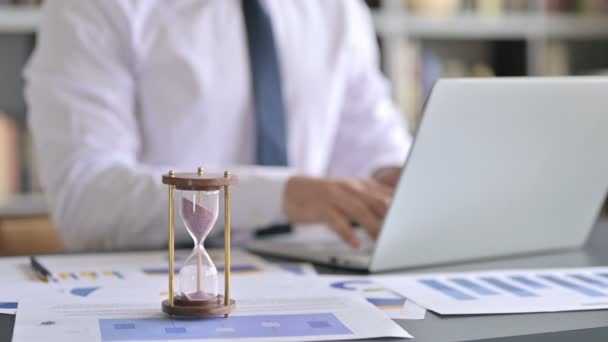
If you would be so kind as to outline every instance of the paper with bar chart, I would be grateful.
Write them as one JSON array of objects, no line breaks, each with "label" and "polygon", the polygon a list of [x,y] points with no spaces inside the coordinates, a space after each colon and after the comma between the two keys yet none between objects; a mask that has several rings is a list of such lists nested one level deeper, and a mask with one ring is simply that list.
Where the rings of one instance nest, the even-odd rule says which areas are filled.
[{"label": "paper with bar chart", "polygon": [[276,341],[307,341],[367,339],[381,337],[411,337],[407,332],[360,297],[328,295],[279,297],[273,298],[243,298],[238,300],[238,310],[228,318],[188,319],[171,318],[160,312],[158,302],[145,300],[134,301],[111,299],[100,301],[89,301],[85,306],[80,303],[67,303],[60,301],[28,300],[19,303],[19,312],[16,319],[13,342],[32,341],[60,342],[83,341],[167,341],[178,340],[201,341],[224,341],[245,340],[249,342]]},{"label": "paper with bar chart", "polygon": [[[130,252],[106,254],[90,254],[80,255],[76,258],[69,255],[57,255],[41,256],[37,259],[53,274],[49,283],[64,284],[94,283],[101,282],[115,282],[119,284],[123,281],[137,279],[141,276],[156,278],[166,278],[168,273],[168,256],[166,251],[146,251],[142,252]],[[237,250],[231,254],[232,259],[231,270],[233,275],[247,275],[277,272],[286,272],[280,268],[252,254]],[[208,252],[219,272],[224,272],[223,258],[224,251],[211,248]],[[177,250],[174,259],[176,263],[175,272],[178,273],[181,265],[191,250]]]},{"label": "paper with bar chart", "polygon": [[364,298],[370,303],[385,313],[389,317],[393,319],[399,319],[416,320],[425,318],[426,310],[418,305],[392,290],[387,288],[376,282],[369,276],[349,276],[319,275],[317,280],[324,283],[331,289],[336,291],[336,293],[358,295]]},{"label": "paper with bar chart", "polygon": [[488,314],[570,311],[608,309],[608,267],[598,267],[594,268],[546,269],[537,269],[479,272],[409,275],[377,277],[379,282],[428,309],[444,315]]}]

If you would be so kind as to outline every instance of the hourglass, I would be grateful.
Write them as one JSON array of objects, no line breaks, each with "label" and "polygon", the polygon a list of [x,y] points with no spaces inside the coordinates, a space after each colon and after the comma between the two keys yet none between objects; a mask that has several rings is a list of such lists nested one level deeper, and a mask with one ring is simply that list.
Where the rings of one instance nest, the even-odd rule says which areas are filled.
[{"label": "hourglass", "polygon": [[[162,183],[169,185],[169,298],[162,303],[163,311],[173,316],[205,317],[227,315],[235,309],[235,301],[230,298],[230,186],[237,183],[237,178],[226,171],[223,176],[217,175],[206,175],[200,166],[197,173],[181,173],[177,174],[172,171],[162,177]],[[224,193],[225,234],[224,235],[225,263],[224,267],[225,285],[224,296],[220,295],[218,291],[218,273],[216,268],[203,245],[205,239],[209,234],[218,218],[219,206],[219,195],[222,188]],[[174,222],[175,190],[179,190],[178,197],[180,216],[194,242],[194,249],[180,269],[178,277],[179,288],[177,294],[174,291]]]}]

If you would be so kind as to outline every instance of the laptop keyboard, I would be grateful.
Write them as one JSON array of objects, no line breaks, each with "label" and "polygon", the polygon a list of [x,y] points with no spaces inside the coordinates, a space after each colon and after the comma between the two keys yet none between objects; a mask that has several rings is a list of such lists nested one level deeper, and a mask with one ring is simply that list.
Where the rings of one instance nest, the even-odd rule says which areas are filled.
[{"label": "laptop keyboard", "polygon": [[361,229],[356,229],[355,232],[360,239],[361,243],[360,248],[355,249],[342,240],[333,232],[325,226],[307,226],[309,227],[294,230],[291,234],[287,234],[267,239],[252,241],[249,245],[252,249],[265,253],[283,256],[293,256],[297,258],[308,258],[319,261],[326,260],[334,260],[344,266],[349,266],[365,267],[369,262],[373,253],[375,242]]},{"label": "laptop keyboard", "polygon": [[357,230],[357,235],[361,241],[361,245],[357,250],[345,242],[337,239],[332,241],[324,241],[318,243],[315,249],[322,250],[325,255],[330,251],[334,254],[339,257],[346,256],[360,256],[371,257],[375,245],[375,241],[370,238],[365,232],[361,230]]},{"label": "laptop keyboard", "polygon": [[352,247],[345,242],[342,241],[333,243],[328,243],[324,245],[329,249],[333,249],[336,252],[343,254],[347,254],[351,255],[355,254],[366,255],[371,255],[373,251],[375,245],[374,241],[367,237],[361,239],[361,244],[360,248],[356,249]]}]

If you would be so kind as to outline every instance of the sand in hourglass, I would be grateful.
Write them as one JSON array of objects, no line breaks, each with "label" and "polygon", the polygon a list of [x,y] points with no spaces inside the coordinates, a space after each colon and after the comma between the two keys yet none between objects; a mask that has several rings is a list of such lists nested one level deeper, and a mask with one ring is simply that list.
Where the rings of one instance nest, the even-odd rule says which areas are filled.
[{"label": "sand in hourglass", "polygon": [[186,198],[182,198],[182,213],[185,224],[193,236],[196,244],[198,262],[197,265],[197,291],[190,293],[183,293],[181,294],[190,300],[203,301],[215,299],[215,297],[203,291],[200,283],[201,261],[201,255],[202,251],[200,245],[212,228],[215,222],[214,212],[204,207],[194,203]]}]

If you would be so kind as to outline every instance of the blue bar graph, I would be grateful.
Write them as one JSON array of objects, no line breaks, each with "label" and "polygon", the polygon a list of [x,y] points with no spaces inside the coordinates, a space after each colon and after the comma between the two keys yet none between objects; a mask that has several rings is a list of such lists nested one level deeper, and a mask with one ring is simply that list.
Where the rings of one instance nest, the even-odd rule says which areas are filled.
[{"label": "blue bar graph", "polygon": [[518,275],[517,275],[510,276],[511,279],[521,284],[529,287],[535,289],[545,289],[550,287],[546,285],[535,280],[533,280],[524,276]]},{"label": "blue bar graph", "polygon": [[458,289],[454,288],[439,281],[431,279],[421,279],[420,282],[425,285],[446,295],[455,299],[460,300],[475,300],[476,298],[458,290]]},{"label": "blue bar graph", "polygon": [[297,337],[333,335],[352,335],[352,331],[347,328],[336,316],[330,313],[317,313],[315,314],[267,315],[245,316],[232,316],[228,318],[219,317],[215,318],[183,320],[159,319],[99,319],[99,325],[102,342],[115,341],[170,340],[223,339],[248,338]]},{"label": "blue bar graph", "polygon": [[510,284],[500,279],[492,277],[482,277],[481,279],[490,284],[494,286],[510,293],[516,296],[521,297],[536,297],[538,296],[534,293],[516,286]]},{"label": "blue bar graph", "polygon": [[405,304],[406,300],[405,298],[375,298],[371,297],[373,298],[366,298],[366,300],[375,306],[380,307],[397,307],[401,308]]},{"label": "blue bar graph", "polygon": [[591,297],[605,297],[606,295],[601,292],[585,287],[558,277],[551,275],[541,275],[540,277],[548,281],[561,286]]},{"label": "blue bar graph", "polygon": [[280,263],[282,264],[278,264],[279,268],[290,273],[297,275],[305,275],[306,272],[300,264]]},{"label": "blue bar graph", "polygon": [[600,280],[594,278],[590,276],[581,274],[570,274],[569,276],[574,278],[580,281],[603,288],[608,288],[608,284]]},{"label": "blue bar graph", "polygon": [[70,294],[81,297],[87,297],[92,293],[101,288],[98,286],[96,287],[82,287],[71,289],[69,292]]},{"label": "blue bar graph", "polygon": [[0,309],[17,309],[18,305],[18,303],[16,302],[0,302]]},{"label": "blue bar graph", "polygon": [[465,278],[452,278],[451,281],[462,287],[467,289],[480,295],[494,295],[498,294],[498,293],[479,284],[469,279]]}]

